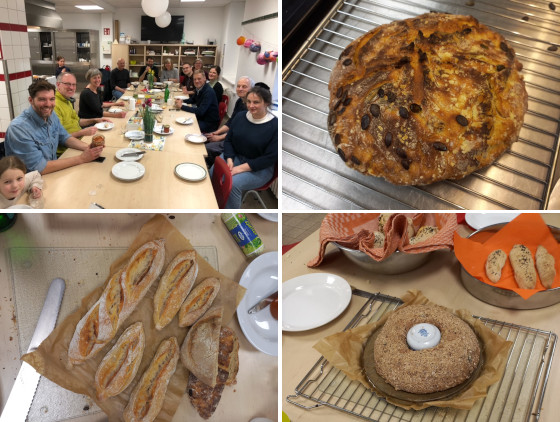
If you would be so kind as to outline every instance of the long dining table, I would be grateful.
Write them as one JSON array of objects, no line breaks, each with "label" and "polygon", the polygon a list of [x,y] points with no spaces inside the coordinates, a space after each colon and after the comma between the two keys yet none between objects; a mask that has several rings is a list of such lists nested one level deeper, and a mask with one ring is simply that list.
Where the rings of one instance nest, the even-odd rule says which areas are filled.
[{"label": "long dining table", "polygon": [[[151,93],[143,92],[141,86],[127,90],[125,97],[132,97],[137,93],[142,103],[147,97],[160,104],[164,111],[156,115],[162,122],[155,125],[169,124],[173,133],[166,135],[154,134],[154,142],[150,144],[132,140],[125,136],[128,122],[131,117],[135,116],[140,105],[136,105],[135,110],[128,110],[128,101],[125,101],[125,107],[111,107],[109,111],[119,111],[126,110],[126,117],[111,117],[107,130],[102,123],[97,133],[105,136],[105,147],[102,154],[103,162],[96,161],[72,167],[49,174],[43,175],[44,185],[43,191],[45,208],[54,209],[80,209],[95,208],[96,204],[109,209],[217,209],[218,207],[208,172],[203,180],[193,181],[182,179],[175,172],[176,166],[183,163],[192,163],[206,169],[205,159],[206,149],[204,143],[194,143],[185,139],[188,134],[201,134],[195,115],[162,103],[163,91]],[[121,161],[116,155],[120,149],[134,147],[147,151],[138,161],[144,168],[144,175],[136,180],[125,180],[114,177],[111,168]],[[69,148],[59,158],[73,157],[80,154],[80,151]],[[172,88],[172,98],[176,95],[183,94],[176,88]],[[81,138],[86,144],[91,143],[91,135]],[[190,118],[193,123],[187,125],[178,123]],[[19,204],[26,204],[26,195],[20,199]],[[160,151],[154,146],[162,144]]]}]

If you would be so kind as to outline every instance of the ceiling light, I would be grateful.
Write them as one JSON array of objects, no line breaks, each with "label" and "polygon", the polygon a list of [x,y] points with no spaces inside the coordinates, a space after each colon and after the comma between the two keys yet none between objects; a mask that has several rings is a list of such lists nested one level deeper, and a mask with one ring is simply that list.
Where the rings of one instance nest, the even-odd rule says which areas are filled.
[{"label": "ceiling light", "polygon": [[84,10],[104,10],[102,9],[104,8],[97,5],[77,5],[74,7]]}]

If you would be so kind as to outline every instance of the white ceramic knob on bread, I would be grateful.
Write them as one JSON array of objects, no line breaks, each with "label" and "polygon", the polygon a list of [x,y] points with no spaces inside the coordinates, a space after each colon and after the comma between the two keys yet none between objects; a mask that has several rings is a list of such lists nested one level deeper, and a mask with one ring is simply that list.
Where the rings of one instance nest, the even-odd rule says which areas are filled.
[{"label": "white ceramic knob on bread", "polygon": [[407,335],[407,342],[409,347],[414,350],[422,350],[432,348],[438,345],[441,338],[441,334],[439,329],[435,325],[427,323],[422,323],[414,325],[408,332]]}]

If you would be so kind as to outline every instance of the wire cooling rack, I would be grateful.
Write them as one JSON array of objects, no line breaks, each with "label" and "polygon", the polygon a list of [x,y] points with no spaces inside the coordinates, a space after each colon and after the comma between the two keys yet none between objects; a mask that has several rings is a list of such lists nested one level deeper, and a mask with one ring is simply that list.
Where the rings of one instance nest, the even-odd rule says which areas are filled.
[{"label": "wire cooling rack", "polygon": [[[513,343],[502,380],[490,387],[486,398],[478,400],[470,410],[432,407],[419,411],[402,409],[389,403],[376,395],[357,381],[352,381],[341,371],[335,368],[324,358],[319,359],[298,385],[295,390],[295,394],[287,396],[286,400],[293,404],[310,410],[322,406],[326,406],[373,422],[395,422],[399,421],[420,422],[438,421],[445,422],[493,422],[504,421],[519,422],[538,421],[557,341],[557,335],[551,332],[475,316],[493,331]],[[398,307],[403,302],[395,297],[355,290],[353,294],[367,298],[367,301],[344,330],[377,321],[386,313]],[[309,400],[312,404],[306,404],[302,398]]]},{"label": "wire cooling rack", "polygon": [[[558,162],[560,126],[560,2],[552,11],[549,0],[534,0],[530,2],[519,0],[341,0],[329,13],[283,72],[282,172],[283,208],[288,209],[543,209],[547,206],[551,191],[559,177]],[[470,15],[504,36],[514,48],[518,59],[522,63],[529,103],[518,141],[494,164],[458,181],[445,181],[421,187],[396,186],[379,178],[364,175],[347,167],[340,159],[327,132],[327,122],[329,95],[328,86],[331,70],[343,49],[353,40],[379,25],[419,15],[431,11]]]}]

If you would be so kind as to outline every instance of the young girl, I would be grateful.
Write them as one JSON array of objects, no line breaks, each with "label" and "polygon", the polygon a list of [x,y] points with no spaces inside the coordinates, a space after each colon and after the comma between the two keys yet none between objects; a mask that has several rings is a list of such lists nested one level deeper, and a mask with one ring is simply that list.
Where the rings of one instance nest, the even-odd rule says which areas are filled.
[{"label": "young girl", "polygon": [[17,156],[8,156],[0,159],[0,208],[7,208],[16,204],[19,198],[25,193],[29,193],[29,199],[38,199],[42,197],[42,193],[43,181],[39,172],[37,170],[26,174],[26,168],[23,162]]}]

